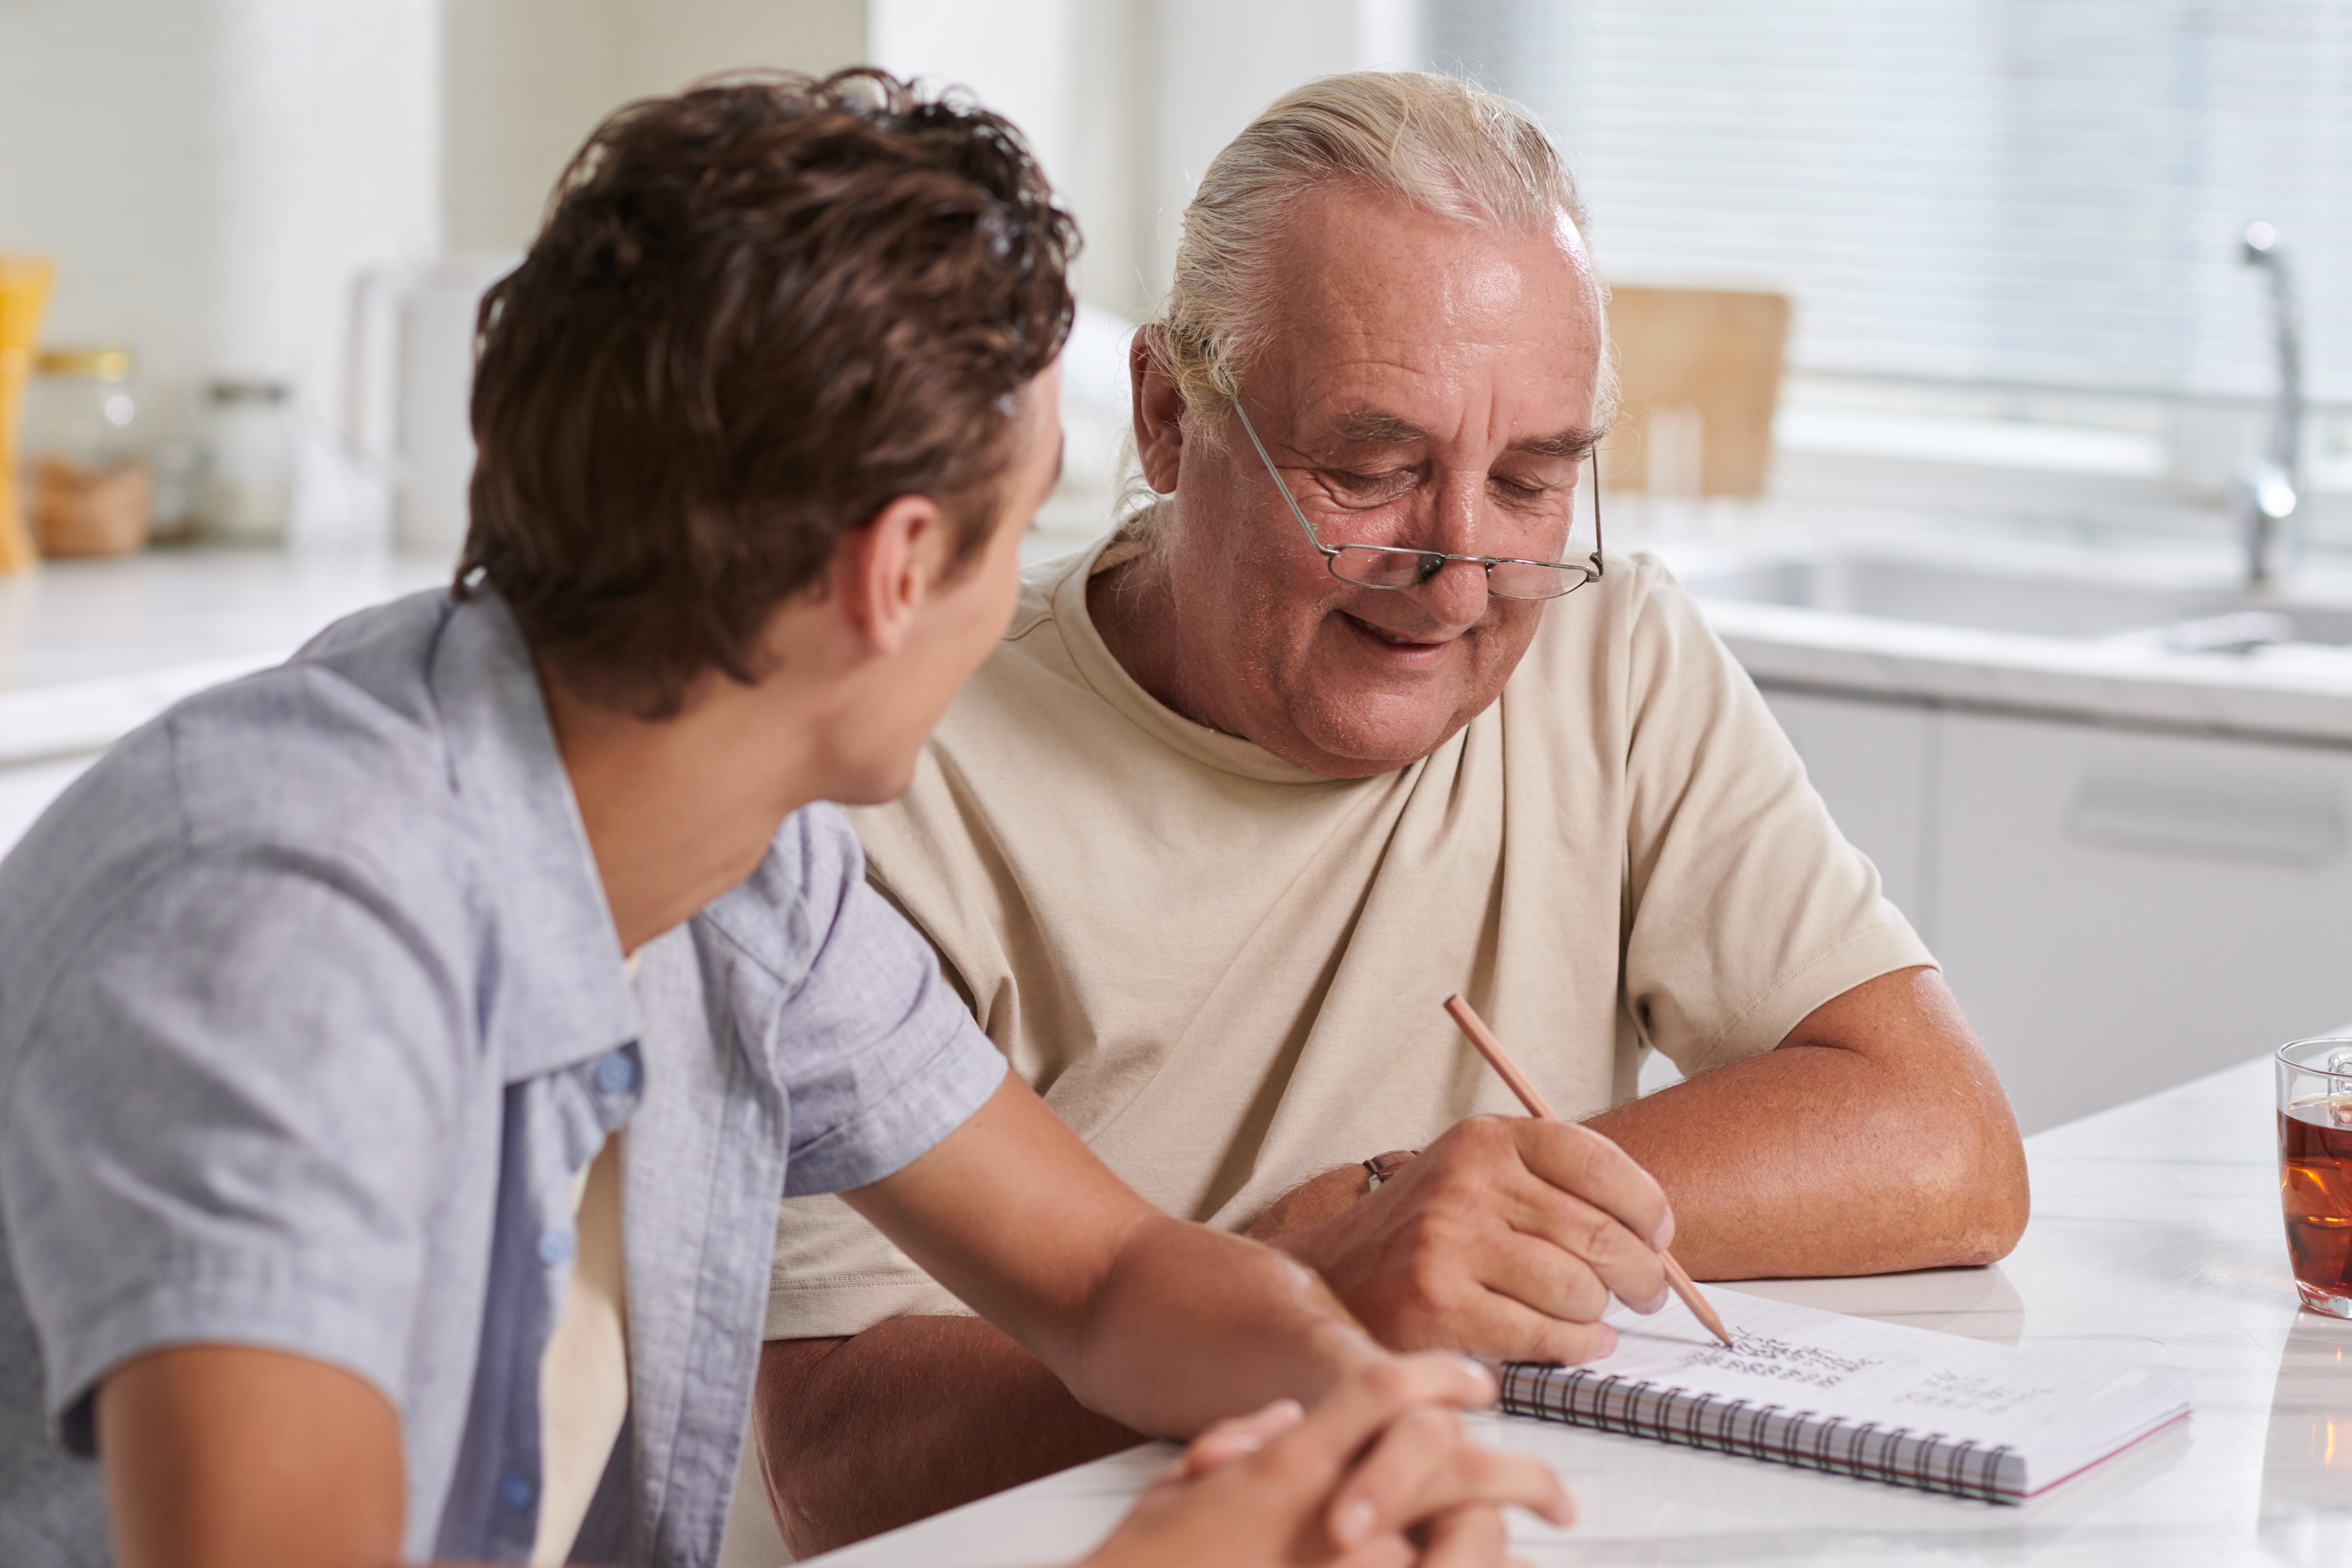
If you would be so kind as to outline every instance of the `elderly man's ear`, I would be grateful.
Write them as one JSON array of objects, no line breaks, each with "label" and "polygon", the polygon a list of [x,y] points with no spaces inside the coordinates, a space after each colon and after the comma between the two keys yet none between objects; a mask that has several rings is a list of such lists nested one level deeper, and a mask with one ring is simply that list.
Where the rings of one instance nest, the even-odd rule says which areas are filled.
[{"label": "elderly man's ear", "polygon": [[1139,464],[1153,492],[1165,496],[1176,489],[1181,464],[1183,401],[1174,381],[1163,370],[1158,351],[1161,329],[1152,324],[1139,329],[1130,342],[1130,379],[1133,430]]}]

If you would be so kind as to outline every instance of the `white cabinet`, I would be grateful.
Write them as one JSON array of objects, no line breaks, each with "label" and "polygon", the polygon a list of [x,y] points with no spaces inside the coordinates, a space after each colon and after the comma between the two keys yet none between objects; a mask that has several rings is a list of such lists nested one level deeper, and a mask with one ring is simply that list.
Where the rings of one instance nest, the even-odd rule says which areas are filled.
[{"label": "white cabinet", "polygon": [[2110,730],[2085,723],[1939,710],[1880,700],[1769,689],[1766,694],[1842,828],[1879,867],[1889,894],[1934,949],[2030,1132],[2228,1065],[2295,1036],[2322,1032],[2352,1015],[2352,750]]},{"label": "white cabinet", "polygon": [[2170,735],[2131,734],[2061,722],[1951,713],[1940,715],[1935,840],[1937,950],[1954,990],[1992,1056],[2030,1131],[2211,1071],[2294,1037],[2326,1031],[2352,1012],[2352,859],[2345,839],[2352,752]]},{"label": "white cabinet", "polygon": [[1871,858],[1880,873],[1886,896],[1910,919],[1924,939],[1933,943],[1931,821],[1936,714],[1916,706],[1768,689],[1767,702],[1804,762],[1809,776],[1848,839]]}]

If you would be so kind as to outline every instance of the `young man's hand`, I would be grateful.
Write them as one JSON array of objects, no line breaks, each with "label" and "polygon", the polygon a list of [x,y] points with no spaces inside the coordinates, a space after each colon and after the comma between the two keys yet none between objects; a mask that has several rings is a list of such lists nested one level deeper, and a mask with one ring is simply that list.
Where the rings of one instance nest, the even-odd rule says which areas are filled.
[{"label": "young man's hand", "polygon": [[1181,1568],[1205,1563],[1237,1565],[1345,1564],[1347,1568],[1461,1568],[1501,1563],[1507,1541],[1500,1509],[1516,1503],[1563,1526],[1573,1517],[1567,1495],[1549,1468],[1532,1458],[1479,1447],[1468,1441],[1456,1411],[1492,1403],[1496,1387],[1484,1370],[1450,1355],[1405,1357],[1352,1374],[1306,1415],[1289,1400],[1207,1429],[1085,1564],[1084,1568]]},{"label": "young man's hand", "polygon": [[[1468,1447],[1451,1410],[1493,1400],[1492,1379],[1450,1358],[1401,1362],[1366,1332],[1307,1267],[1268,1247],[1163,1215],[1119,1183],[1021,1080],[1009,1077],[979,1111],[919,1160],[844,1198],[925,1269],[1045,1365],[1085,1408],[1138,1433],[1192,1437],[1286,1395],[1316,1412],[1297,1429],[1223,1471],[1190,1478],[1177,1491],[1209,1500],[1180,1508],[1158,1494],[1119,1539],[1129,1544],[1170,1531],[1180,1543],[1231,1515],[1256,1521],[1234,1538],[1277,1543],[1291,1555],[1259,1562],[1404,1562],[1349,1535],[1364,1502],[1366,1540],[1391,1537],[1402,1552],[1408,1525],[1454,1560],[1477,1561],[1480,1541],[1500,1549],[1494,1504],[1528,1496],[1553,1508],[1558,1488],[1536,1468]],[[771,1483],[778,1513],[796,1547],[850,1540],[836,1499],[875,1474],[872,1459],[860,1474],[831,1477],[822,1490]],[[1664,1214],[1654,1185],[1617,1154],[1610,1168]],[[1234,1553],[1192,1554],[1179,1545],[1166,1562],[1234,1561]],[[763,1462],[773,1478],[801,1458],[768,1452]],[[934,1487],[920,1512],[950,1505]],[[1579,1130],[1527,1123],[1576,1140]],[[1654,1258],[1647,1277],[1664,1293]]]}]

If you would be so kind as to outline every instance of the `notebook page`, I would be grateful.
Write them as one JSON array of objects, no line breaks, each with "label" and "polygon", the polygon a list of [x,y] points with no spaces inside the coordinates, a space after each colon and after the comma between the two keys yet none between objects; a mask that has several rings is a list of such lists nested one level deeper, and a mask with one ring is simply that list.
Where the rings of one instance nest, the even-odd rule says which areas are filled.
[{"label": "notebook page", "polygon": [[1617,1352],[1578,1370],[1738,1400],[2015,1448],[2026,1458],[2037,1489],[2188,1409],[2186,1380],[2157,1369],[2053,1352],[2026,1350],[1788,1304],[1711,1287],[1706,1293],[1738,1343],[1728,1349],[1712,1337],[1677,1300],[1649,1318],[1621,1307],[1607,1315],[1621,1338]]}]

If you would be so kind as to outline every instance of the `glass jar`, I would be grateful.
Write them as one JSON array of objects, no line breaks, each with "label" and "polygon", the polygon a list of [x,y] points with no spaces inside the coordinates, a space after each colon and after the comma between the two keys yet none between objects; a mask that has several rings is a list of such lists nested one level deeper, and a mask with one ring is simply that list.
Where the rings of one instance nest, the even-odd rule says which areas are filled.
[{"label": "glass jar", "polygon": [[204,537],[221,542],[249,545],[277,545],[284,543],[291,500],[294,447],[289,415],[290,388],[284,383],[266,381],[220,381],[208,386],[202,479],[198,488],[198,519]]},{"label": "glass jar", "polygon": [[106,556],[133,552],[147,544],[152,519],[152,473],[131,381],[131,355],[118,345],[47,350],[37,355],[26,403],[22,443],[29,523],[39,552],[46,557]]}]

